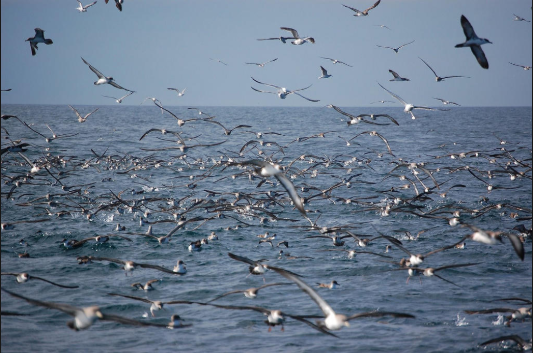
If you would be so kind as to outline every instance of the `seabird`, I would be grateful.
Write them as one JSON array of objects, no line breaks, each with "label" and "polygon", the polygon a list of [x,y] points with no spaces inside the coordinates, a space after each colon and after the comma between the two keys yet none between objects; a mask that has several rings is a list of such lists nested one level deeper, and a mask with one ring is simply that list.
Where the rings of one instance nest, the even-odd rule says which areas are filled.
[{"label": "seabird", "polygon": [[185,93],[186,88],[180,91],[179,89],[175,88],[168,88],[166,89],[176,91],[178,96],[180,97],[184,95]]},{"label": "seabird", "polygon": [[388,81],[410,81],[410,79],[404,78],[402,77],[394,71],[390,69],[389,68],[389,72],[393,75],[394,78]]},{"label": "seabird", "polygon": [[256,39],[260,41],[269,40],[279,40],[284,44],[285,44],[287,40],[295,39],[297,38],[291,37],[287,37],[279,36],[281,37],[266,38],[260,39]]},{"label": "seabird", "polygon": [[88,65],[91,70],[92,71],[98,76],[98,80],[94,82],[94,86],[95,85],[109,84],[116,88],[121,89],[132,92],[131,90],[124,88],[116,83],[113,78],[114,77],[107,77],[105,76],[99,71],[91,65],[86,61],[85,61],[82,56],[82,61],[87,65]]},{"label": "seabird", "polygon": [[98,257],[94,257],[90,256],[89,259],[93,261],[106,261],[120,264],[124,265],[123,269],[127,272],[124,273],[132,272],[137,267],[154,269],[163,272],[171,274],[178,274],[170,270],[160,266],[154,265],[149,264],[137,263],[133,261],[126,260],[126,261],[118,259],[110,258]]},{"label": "seabird", "polygon": [[361,11],[352,7],[348,6],[343,4],[343,6],[350,9],[356,13],[353,16],[361,17],[359,16],[367,16],[369,11],[373,9],[379,5],[381,0],[379,0],[370,7],[363,11]]},{"label": "seabird", "polygon": [[322,66],[320,66],[321,70],[321,76],[317,77],[319,78],[317,79],[328,78],[333,76],[328,74],[326,69]]},{"label": "seabird", "polygon": [[210,58],[210,60],[216,61],[226,66],[229,65],[224,62],[218,59],[216,59]]},{"label": "seabird", "polygon": [[254,90],[261,93],[266,93],[277,94],[280,99],[284,99],[291,94],[295,94],[309,101],[314,102],[318,102],[319,100],[310,99],[296,92],[301,91],[307,89],[313,85],[310,85],[304,88],[293,90],[289,90],[284,87],[277,86],[272,84],[264,83],[258,81],[252,77],[251,78],[257,83],[273,87],[278,89],[278,92],[274,92],[258,90],[253,87],[250,87]]},{"label": "seabird", "polygon": [[414,42],[416,40],[414,40],[410,42],[402,45],[396,48],[392,47],[386,46],[377,45],[378,47],[391,49],[392,50],[397,54],[398,52],[401,48]]},{"label": "seabird", "polygon": [[280,29],[288,31],[290,31],[295,39],[295,40],[291,42],[291,44],[296,45],[301,45],[307,42],[311,42],[313,44],[315,43],[315,39],[311,37],[309,37],[301,38],[296,30],[292,28],[284,27],[280,27]]},{"label": "seabird", "polygon": [[436,82],[440,82],[443,81],[448,78],[469,78],[471,77],[461,76],[449,76],[441,77],[436,74],[436,73],[428,63],[421,58],[419,56],[419,59],[423,61],[426,66],[432,71],[435,76]]},{"label": "seabird", "polygon": [[264,288],[270,287],[273,286],[288,285],[292,285],[292,283],[270,283],[259,287],[251,288],[244,290],[236,290],[225,293],[213,299],[206,302],[207,304],[231,294],[243,293],[246,298],[254,299],[257,297],[258,291]]},{"label": "seabird", "polygon": [[466,47],[470,47],[472,52],[476,58],[481,67],[485,69],[489,69],[489,64],[481,45],[489,43],[492,44],[488,39],[484,38],[479,38],[476,34],[472,26],[466,17],[463,14],[461,17],[461,25],[463,29],[466,38],[466,42],[458,44],[454,47],[459,48]]},{"label": "seabird", "polygon": [[82,117],[80,113],[79,113],[77,109],[76,109],[70,105],[68,105],[75,113],[77,115],[79,123],[84,123],[90,115],[94,113],[100,109],[98,108],[97,108],[91,112]]},{"label": "seabird", "polygon": [[176,266],[174,266],[173,271],[175,273],[180,274],[178,275],[183,275],[187,273],[186,265],[182,260],[178,260]]},{"label": "seabird", "polygon": [[357,318],[368,317],[377,317],[388,316],[408,318],[414,318],[414,315],[400,313],[388,312],[369,312],[351,315],[352,316],[346,316],[341,314],[337,314],[325,300],[311,287],[302,280],[296,275],[286,270],[269,266],[269,268],[286,278],[296,283],[300,289],[310,296],[310,297],[321,309],[325,318],[325,321],[317,321],[317,326],[323,328],[330,330],[338,330],[345,326],[349,326],[349,321]]},{"label": "seabird", "polygon": [[337,64],[338,63],[343,64],[350,67],[354,67],[342,61],[335,59],[326,57],[322,57],[320,58],[326,59],[332,61],[333,64]]},{"label": "seabird", "polygon": [[158,279],[154,279],[147,282],[143,285],[142,283],[138,282],[131,284],[131,287],[138,288],[136,289],[147,291],[153,290],[156,288],[153,288],[152,284],[161,281]]},{"label": "seabird", "polygon": [[273,59],[269,61],[261,63],[253,63],[247,62],[244,64],[255,65],[256,65],[260,67],[263,67],[267,64],[271,62],[273,62],[277,60],[279,58],[274,58],[276,59]]},{"label": "seabird", "polygon": [[460,104],[446,100],[439,98],[435,98],[433,99],[439,100],[445,105],[451,104],[453,105],[460,106]]},{"label": "seabird", "polygon": [[87,329],[98,320],[118,322],[118,323],[137,326],[148,326],[167,327],[167,325],[138,321],[115,315],[103,314],[98,306],[84,307],[77,307],[66,304],[40,301],[35,299],[28,298],[2,288],[1,290],[14,297],[24,300],[33,305],[58,310],[66,313],[74,317],[74,320],[67,322],[68,327],[76,331]]},{"label": "seabird", "polygon": [[97,1],[95,1],[89,4],[84,6],[81,2],[82,1],[77,0],[79,4],[79,6],[77,8],[78,11],[81,12],[87,12],[87,9],[97,3]]},{"label": "seabird", "polygon": [[166,302],[160,301],[158,300],[154,301],[147,299],[133,296],[125,295],[114,293],[108,293],[108,295],[113,296],[118,296],[131,299],[140,301],[151,304],[150,311],[152,317],[156,317],[154,312],[163,309],[164,305],[179,304],[188,304],[192,302],[186,301],[172,301]]},{"label": "seabird", "polygon": [[337,289],[340,285],[336,280],[332,280],[329,284],[323,283],[317,283],[317,286],[320,288],[327,288],[331,290],[333,289]]},{"label": "seabird", "polygon": [[512,14],[515,16],[514,21],[519,21],[532,22],[528,20],[527,20],[522,17],[515,14]]},{"label": "seabird", "polygon": [[122,103],[123,100],[127,97],[136,92],[134,91],[130,91],[129,93],[119,98],[104,95],[104,97],[115,99],[116,102],[118,103]]},{"label": "seabird", "polygon": [[503,336],[492,339],[484,342],[479,345],[483,346],[495,343],[499,343],[505,341],[513,341],[524,351],[533,349],[532,348],[532,343],[528,342],[519,336],[517,335],[510,335],[506,336]]},{"label": "seabird", "polygon": [[29,41],[33,57],[35,54],[36,56],[36,51],[38,48],[37,44],[41,43],[44,43],[48,45],[53,44],[53,41],[50,39],[45,39],[44,36],[44,30],[43,30],[39,28],[35,28],[35,36],[29,38],[25,41]]},{"label": "seabird", "polygon": [[24,283],[31,279],[40,280],[51,284],[62,288],[74,289],[80,287],[78,286],[70,286],[58,284],[56,283],[43,278],[31,275],[31,276],[27,273],[16,273],[2,272],[1,275],[8,275],[15,276],[18,283]]},{"label": "seabird", "polygon": [[411,114],[412,118],[412,119],[416,119],[412,111],[414,109],[431,110],[435,110],[435,109],[427,107],[421,106],[416,106],[412,104],[406,102],[400,97],[387,89],[380,84],[378,82],[378,85],[388,92],[391,96],[395,98],[404,105],[404,112],[409,113]]}]

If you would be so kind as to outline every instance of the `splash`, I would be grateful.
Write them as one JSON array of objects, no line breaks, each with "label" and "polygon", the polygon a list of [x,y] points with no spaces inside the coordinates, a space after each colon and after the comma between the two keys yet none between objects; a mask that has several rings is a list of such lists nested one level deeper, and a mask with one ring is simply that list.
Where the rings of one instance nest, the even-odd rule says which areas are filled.
[{"label": "splash", "polygon": [[498,317],[494,322],[493,320],[492,325],[497,326],[503,325],[505,321],[505,319],[504,315],[498,315]]},{"label": "splash", "polygon": [[457,320],[456,318],[455,324],[457,327],[464,326],[470,325],[466,321],[466,317],[465,317],[461,319],[459,313],[457,315]]}]

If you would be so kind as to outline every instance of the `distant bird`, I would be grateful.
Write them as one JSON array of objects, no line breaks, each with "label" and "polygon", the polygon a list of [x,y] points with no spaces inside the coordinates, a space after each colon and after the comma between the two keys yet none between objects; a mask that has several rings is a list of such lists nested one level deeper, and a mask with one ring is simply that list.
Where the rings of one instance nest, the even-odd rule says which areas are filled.
[{"label": "distant bird", "polygon": [[369,11],[373,9],[379,5],[381,0],[379,0],[370,7],[363,11],[361,11],[352,7],[348,6],[343,4],[343,6],[350,9],[356,13],[353,16],[361,17],[359,16],[367,16]]},{"label": "distant bird", "polygon": [[439,98],[435,98],[433,99],[440,100],[444,105],[448,105],[450,104],[458,106],[460,106],[460,104],[446,100]]},{"label": "distant bird", "polygon": [[247,62],[244,64],[255,65],[256,65],[260,67],[263,67],[267,64],[271,62],[273,62],[277,60],[279,58],[274,58],[276,59],[273,59],[269,61],[261,63],[253,63]]},{"label": "distant bird", "polygon": [[320,66],[321,70],[321,76],[317,77],[319,78],[317,79],[328,78],[333,76],[328,74],[326,69],[322,66]]},{"label": "distant bird", "polygon": [[74,289],[80,287],[78,286],[72,286],[62,285],[37,276],[30,275],[27,273],[14,273],[2,272],[1,275],[8,275],[15,276],[18,283],[24,283],[31,279],[40,280],[51,284],[62,288]]},{"label": "distant bird", "polygon": [[530,21],[525,19],[515,14],[512,14],[515,16],[514,21],[519,21],[532,22]]},{"label": "distant bird", "polygon": [[343,64],[350,67],[354,67],[342,61],[335,59],[326,57],[322,57],[320,58],[326,59],[332,61],[333,64],[337,64],[338,63]]},{"label": "distant bird", "polygon": [[82,117],[80,113],[73,107],[70,104],[69,106],[75,113],[78,118],[78,120],[80,123],[84,123],[87,119],[88,117],[100,109],[98,108],[97,108],[91,112]]},{"label": "distant bird", "polygon": [[380,104],[389,103],[394,103],[394,101],[383,100],[379,100],[379,101],[372,102],[369,104],[382,103]]},{"label": "distant bird", "polygon": [[116,102],[120,104],[124,99],[134,93],[136,92],[134,91],[130,91],[129,93],[119,98],[114,97],[110,96],[103,95],[103,97],[115,99]]},{"label": "distant bird", "polygon": [[270,283],[259,287],[246,289],[247,290],[236,290],[225,293],[213,299],[206,302],[206,303],[210,303],[221,298],[232,294],[243,293],[245,297],[252,299],[256,299],[259,290],[269,287],[274,286],[286,285],[290,285],[293,283]]},{"label": "distant bird", "polygon": [[296,45],[301,45],[307,42],[309,42],[313,44],[315,43],[315,39],[311,37],[307,37],[301,38],[296,30],[291,28],[285,27],[280,27],[280,29],[288,31],[290,31],[295,39],[295,40],[291,42],[291,44]]},{"label": "distant bird", "polygon": [[434,70],[431,67],[428,63],[421,58],[419,56],[419,59],[423,61],[426,66],[432,71],[435,76],[436,81],[439,82],[443,81],[448,78],[468,78],[470,77],[462,76],[448,76],[442,77],[438,76]]},{"label": "distant bird", "polygon": [[384,25],[380,25],[378,24],[373,26],[378,26],[382,28],[385,28],[391,30],[388,26]]},{"label": "distant bird", "polygon": [[176,91],[178,96],[180,97],[184,95],[185,93],[186,88],[181,91],[179,89],[175,88],[168,88],[166,89]]},{"label": "distant bird", "polygon": [[435,109],[427,107],[421,106],[416,106],[412,104],[406,102],[400,97],[387,89],[380,84],[379,83],[377,84],[389,93],[389,94],[395,98],[404,105],[404,112],[409,113],[411,114],[412,118],[412,119],[416,119],[412,111],[414,109],[431,110],[435,110]]},{"label": "distant bird", "polygon": [[36,55],[36,50],[38,49],[37,45],[40,43],[44,43],[48,45],[53,44],[53,41],[50,39],[45,39],[44,36],[44,30],[43,30],[39,28],[35,28],[35,36],[29,38],[25,41],[29,41],[33,57],[34,56]]},{"label": "distant bird", "polygon": [[94,72],[98,77],[98,80],[94,82],[94,86],[95,85],[109,84],[116,88],[132,92],[132,91],[123,87],[119,85],[114,81],[113,77],[107,77],[105,76],[99,71],[82,58],[82,60],[85,64],[89,66],[90,70]]},{"label": "distant bird", "polygon": [[253,80],[258,83],[261,84],[273,87],[278,89],[278,92],[274,92],[258,90],[253,87],[251,88],[254,90],[261,93],[266,93],[277,94],[280,99],[284,99],[291,94],[295,94],[309,101],[313,102],[317,102],[320,100],[316,100],[305,97],[297,92],[300,91],[307,89],[313,85],[310,85],[304,88],[293,90],[288,90],[284,87],[277,86],[272,84],[264,83],[258,81],[252,77]]},{"label": "distant bird", "polygon": [[8,92],[12,90],[11,88],[7,89],[1,89],[2,92]]},{"label": "distant bird", "polygon": [[454,47],[459,48],[466,47],[470,47],[472,52],[476,58],[481,67],[485,69],[489,69],[489,64],[484,52],[481,47],[481,45],[489,43],[492,44],[488,39],[484,38],[479,38],[476,34],[472,26],[466,17],[463,14],[461,17],[461,24],[466,38],[466,42],[458,44]]},{"label": "distant bird", "polygon": [[403,47],[408,45],[414,42],[414,40],[410,42],[402,45],[398,47],[394,48],[394,47],[385,46],[377,45],[378,47],[391,49],[392,50],[397,54],[399,50]]},{"label": "distant bird", "polygon": [[337,289],[340,284],[335,280],[334,280],[329,283],[317,283],[317,286],[320,288]]},{"label": "distant bird", "polygon": [[220,126],[224,129],[224,133],[226,136],[230,136],[233,131],[237,129],[244,128],[250,128],[253,126],[245,125],[239,125],[231,129],[228,129],[220,123],[214,120],[206,120],[206,122],[213,123]]},{"label": "distant bird", "polygon": [[508,62],[512,65],[516,66],[521,67],[526,71],[530,70],[533,67],[529,66],[525,66],[517,64],[515,64],[510,62]]},{"label": "distant bird", "polygon": [[77,0],[79,4],[79,6],[77,8],[78,11],[81,12],[87,12],[87,9],[97,3],[97,1],[95,1],[89,4],[84,6],[81,2],[82,1]]},{"label": "distant bird", "polygon": [[389,69],[389,71],[393,76],[394,78],[388,81],[410,81],[410,79],[404,78],[402,77],[394,71]]},{"label": "distant bird", "polygon": [[211,59],[210,60],[218,62],[226,66],[229,65],[224,62],[218,59],[209,58]]}]

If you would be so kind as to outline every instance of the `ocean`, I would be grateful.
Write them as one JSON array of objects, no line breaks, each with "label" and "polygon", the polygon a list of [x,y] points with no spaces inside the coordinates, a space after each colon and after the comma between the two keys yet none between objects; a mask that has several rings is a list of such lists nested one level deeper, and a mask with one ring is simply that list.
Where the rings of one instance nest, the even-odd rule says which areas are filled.
[{"label": "ocean", "polygon": [[[517,345],[509,342],[480,347],[480,343],[497,337],[515,335],[531,341],[531,317],[505,325],[504,313],[469,315],[464,311],[520,307],[532,304],[494,300],[509,298],[532,299],[532,237],[525,237],[525,257],[522,262],[507,237],[494,246],[467,240],[465,249],[449,249],[428,256],[419,268],[466,264],[476,265],[438,270],[439,277],[414,276],[407,283],[408,271],[392,263],[410,255],[384,237],[373,239],[367,247],[359,247],[346,230],[368,239],[384,234],[398,239],[412,254],[423,254],[453,244],[474,232],[466,224],[488,231],[518,234],[514,226],[531,227],[532,191],[532,107],[453,107],[448,111],[417,111],[415,121],[399,107],[340,108],[351,114],[390,114],[400,125],[382,117],[348,126],[346,117],[327,107],[297,108],[271,107],[198,107],[204,114],[186,107],[166,107],[181,119],[204,119],[209,116],[229,129],[246,124],[226,135],[222,127],[204,120],[187,121],[181,128],[174,117],[154,106],[74,106],[83,115],[100,108],[81,125],[68,105],[1,105],[2,114],[15,115],[32,129],[14,118],[2,120],[2,149],[18,140],[29,144],[23,155],[40,168],[36,173],[17,151],[2,154],[1,223],[14,223],[14,228],[1,231],[2,273],[26,273],[79,289],[65,289],[36,279],[19,284],[12,275],[2,275],[2,288],[36,300],[84,307],[98,304],[102,312],[145,322],[165,324],[177,313],[190,327],[173,330],[100,321],[79,333],[67,328],[68,314],[28,303],[2,292],[1,348],[3,352],[144,352],[148,351],[229,352],[475,352],[515,350]],[[349,315],[372,311],[406,313],[416,318],[356,318],[332,337],[287,316],[283,329],[265,324],[266,316],[259,311],[226,309],[201,305],[166,305],[151,318],[148,303],[108,294],[112,293],[164,301],[207,301],[225,293],[288,280],[270,270],[263,276],[249,275],[248,264],[230,259],[228,252],[297,273],[338,313]],[[262,288],[254,300],[239,293],[228,295],[212,303],[230,306],[254,306],[296,315],[323,315],[318,305],[296,285]],[[253,175],[253,169],[235,163],[254,159],[272,160],[281,166],[305,202],[309,222],[292,205],[287,192],[277,180]],[[101,260],[80,266],[76,259],[82,255],[125,260],[171,268],[181,259],[186,263],[187,275],[177,276],[149,268],[139,268],[126,276],[121,264]],[[150,225],[140,225],[140,216],[150,223],[156,236],[164,236],[177,225],[175,216],[189,220],[199,217],[208,221],[188,223],[173,235],[168,245],[143,235]],[[107,234],[121,235],[99,245],[90,240],[78,248],[66,249],[62,239],[81,239]],[[335,246],[320,229],[327,227],[346,237],[342,246]],[[196,252],[187,250],[190,243],[207,237],[214,231],[219,236]],[[131,283],[159,279],[150,292],[134,289]],[[277,234],[272,243],[260,243],[257,234]],[[341,249],[373,252],[390,258],[361,252],[352,259]],[[318,288],[317,284],[334,281],[340,283],[337,289]],[[457,210],[459,225],[448,225]],[[189,148],[184,154],[179,148],[181,138]],[[4,311],[28,314],[23,316],[4,316]],[[166,129],[166,135],[154,130],[140,139],[149,129]],[[18,254],[28,252],[30,258],[19,258]],[[53,131],[58,137],[46,143]],[[115,231],[117,224],[125,227],[125,231]],[[289,248],[276,244],[287,240]]]}]

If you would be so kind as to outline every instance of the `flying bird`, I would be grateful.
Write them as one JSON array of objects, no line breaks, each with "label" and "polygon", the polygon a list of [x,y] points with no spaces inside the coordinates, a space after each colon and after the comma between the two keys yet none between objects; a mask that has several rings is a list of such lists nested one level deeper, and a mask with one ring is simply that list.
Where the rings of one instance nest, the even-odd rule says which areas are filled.
[{"label": "flying bird", "polygon": [[532,67],[530,66],[526,66],[513,63],[509,62],[512,65],[516,66],[521,67],[526,71],[531,70]]},{"label": "flying bird", "polygon": [[402,77],[394,71],[390,69],[389,68],[389,72],[393,75],[394,78],[388,81],[410,81],[410,79],[404,78]]},{"label": "flying bird", "polygon": [[411,114],[412,118],[413,119],[417,119],[416,118],[413,113],[412,110],[416,109],[429,110],[435,110],[435,109],[427,107],[421,106],[416,106],[405,101],[400,97],[387,89],[380,84],[378,83],[380,87],[381,87],[388,92],[391,96],[395,98],[404,105],[404,112],[409,113]]},{"label": "flying bird", "polygon": [[433,99],[439,100],[445,105],[451,104],[453,105],[460,106],[460,104],[446,100],[439,98],[435,98]]},{"label": "flying bird", "polygon": [[356,13],[353,16],[361,17],[359,16],[368,16],[368,12],[373,9],[379,5],[381,0],[379,0],[370,7],[363,11],[361,11],[352,7],[348,6],[343,4],[343,6],[350,9]]},{"label": "flying bird", "polygon": [[428,63],[421,58],[419,56],[419,59],[423,61],[426,66],[432,71],[435,76],[436,82],[440,82],[443,81],[448,78],[469,78],[471,77],[461,76],[449,76],[441,77],[436,74],[436,73]]},{"label": "flying bird", "polygon": [[489,43],[492,44],[492,42],[485,38],[481,38],[477,36],[471,24],[463,14],[461,17],[461,24],[466,38],[466,42],[458,44],[454,47],[459,48],[466,47],[470,47],[472,52],[476,58],[481,67],[485,69],[489,69],[489,64],[481,45]]},{"label": "flying bird", "polygon": [[103,97],[115,99],[116,102],[118,103],[122,103],[123,100],[127,97],[136,92],[134,91],[130,91],[129,93],[119,98],[114,97],[110,96],[103,95]]},{"label": "flying bird", "polygon": [[304,88],[293,90],[288,90],[284,87],[277,86],[272,84],[264,83],[258,81],[252,77],[253,80],[258,83],[261,84],[273,87],[278,89],[278,92],[274,92],[258,90],[253,87],[250,87],[254,90],[261,93],[266,93],[277,94],[280,99],[284,99],[291,94],[295,94],[309,101],[314,102],[318,102],[319,100],[310,99],[296,92],[301,91],[307,89],[313,85],[310,85]]},{"label": "flying bird", "polygon": [[252,65],[256,65],[260,67],[263,67],[267,64],[271,62],[273,62],[277,60],[279,58],[275,58],[275,59],[270,60],[266,62],[260,63],[252,63],[248,62],[244,64],[247,64]]},{"label": "flying bird", "polygon": [[166,89],[176,91],[178,96],[180,97],[184,95],[185,93],[186,88],[181,91],[179,89],[175,88],[168,88]]},{"label": "flying bird", "polygon": [[98,108],[97,108],[91,112],[82,117],[80,113],[75,108],[70,105],[69,106],[75,113],[78,118],[78,120],[80,123],[84,123],[87,119],[88,117],[100,109]]},{"label": "flying bird", "polygon": [[291,28],[285,27],[280,27],[280,29],[288,31],[290,31],[295,39],[295,40],[291,42],[291,44],[296,45],[301,45],[307,42],[309,42],[313,44],[315,43],[315,39],[312,37],[307,37],[301,38],[296,30]]},{"label": "flying bird", "polygon": [[333,76],[328,74],[326,69],[322,66],[320,66],[321,70],[321,76],[317,77],[319,78],[317,79],[328,78]]},{"label": "flying bird", "polygon": [[82,58],[82,60],[85,64],[89,66],[90,70],[94,72],[98,77],[98,80],[94,82],[94,86],[95,85],[109,84],[116,88],[125,90],[130,92],[134,92],[130,90],[123,87],[119,85],[114,81],[113,77],[107,77],[103,75],[100,71],[95,68]]},{"label": "flying bird", "polygon": [[401,48],[410,44],[414,42],[414,40],[410,42],[402,45],[398,47],[393,47],[377,45],[378,47],[391,49],[392,50],[397,54]]},{"label": "flying bird", "polygon": [[84,6],[81,2],[82,1],[77,0],[79,4],[79,6],[77,8],[78,11],[81,12],[87,12],[87,9],[92,6],[96,4],[98,2],[96,1],[95,1],[89,4]]},{"label": "flying bird", "polygon": [[40,43],[44,43],[48,45],[53,44],[53,41],[50,39],[45,39],[44,36],[44,30],[43,30],[39,28],[35,28],[35,36],[29,38],[25,41],[29,41],[33,57],[34,56],[35,56],[38,49],[37,45]]}]

